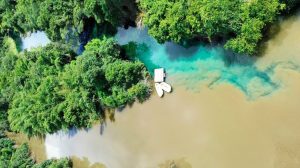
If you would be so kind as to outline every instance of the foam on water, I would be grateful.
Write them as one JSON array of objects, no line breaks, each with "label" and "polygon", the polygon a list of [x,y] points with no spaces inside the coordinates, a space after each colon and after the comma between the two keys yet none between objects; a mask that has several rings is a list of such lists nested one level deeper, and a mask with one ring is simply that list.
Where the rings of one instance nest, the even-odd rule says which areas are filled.
[{"label": "foam on water", "polygon": [[209,87],[213,87],[224,82],[229,83],[235,86],[245,93],[248,98],[251,99],[271,94],[274,91],[279,88],[280,82],[273,79],[274,69],[282,63],[275,63],[270,65],[265,69],[259,69],[255,64],[255,58],[253,57],[241,56],[227,53],[221,46],[211,46],[200,44],[187,48],[185,48],[179,45],[169,42],[162,44],[157,43],[156,40],[149,36],[146,29],[142,29],[130,28],[126,30],[119,27],[118,33],[115,37],[120,44],[126,44],[131,41],[138,43],[137,56],[146,66],[152,74],[154,68],[161,67],[165,68],[169,76],[176,76],[176,84],[183,85],[190,89],[199,89],[199,87],[195,87],[202,83],[206,84]]}]

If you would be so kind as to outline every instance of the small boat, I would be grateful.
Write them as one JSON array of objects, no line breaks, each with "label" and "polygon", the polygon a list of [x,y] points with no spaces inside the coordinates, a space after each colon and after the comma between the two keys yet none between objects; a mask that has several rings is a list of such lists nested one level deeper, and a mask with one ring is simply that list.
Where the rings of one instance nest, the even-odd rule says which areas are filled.
[{"label": "small boat", "polygon": [[161,82],[160,85],[163,90],[169,93],[170,93],[172,89],[170,85],[169,84],[165,82]]},{"label": "small boat", "polygon": [[160,84],[159,83],[155,83],[155,88],[157,93],[159,97],[162,97],[164,93],[164,92]]},{"label": "small boat", "polygon": [[159,69],[154,69],[154,82],[164,82],[166,75],[164,71],[164,68],[157,68]]}]

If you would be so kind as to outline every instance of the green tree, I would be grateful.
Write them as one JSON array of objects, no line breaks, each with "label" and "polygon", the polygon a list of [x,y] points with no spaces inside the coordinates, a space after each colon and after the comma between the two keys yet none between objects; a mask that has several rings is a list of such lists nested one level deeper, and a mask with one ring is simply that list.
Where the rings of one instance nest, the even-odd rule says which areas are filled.
[{"label": "green tree", "polygon": [[12,155],[10,161],[10,168],[29,168],[33,166],[34,164],[34,160],[30,157],[30,153],[29,148],[27,144],[23,144],[19,147],[18,147]]},{"label": "green tree", "polygon": [[20,26],[16,24],[15,23],[14,15],[14,11],[16,3],[16,1],[10,0],[0,0],[0,36],[1,34],[0,40],[2,40],[1,37],[2,39],[4,35],[8,35],[14,32],[14,31],[18,31],[20,30]]},{"label": "green tree", "polygon": [[47,160],[41,163],[37,164],[34,165],[33,168],[70,168],[72,167],[72,163],[69,159],[65,158],[57,160],[55,159]]},{"label": "green tree", "polygon": [[[76,90],[76,94],[83,93],[87,96],[86,104],[92,104],[88,107],[82,107],[82,109],[90,109],[91,112],[95,113],[99,108],[102,109],[106,107],[111,108],[115,108],[133,102],[138,94],[134,92],[136,94],[130,94],[126,91],[141,81],[145,79],[147,73],[143,64],[139,62],[131,62],[121,59],[120,52],[121,47],[117,45],[115,41],[111,38],[104,38],[103,40],[95,39],[88,43],[84,52],[77,60],[66,67],[66,71],[62,73],[63,89],[69,90],[64,93],[75,94],[72,90]],[[149,92],[149,87],[144,86],[146,92]],[[75,107],[77,106],[72,106],[68,105],[68,107]],[[75,97],[77,95],[74,95],[69,98]],[[143,95],[147,96],[149,95],[145,94]]]},{"label": "green tree", "polygon": [[[24,53],[19,54],[11,74],[7,83],[3,84],[0,90],[6,90],[11,87],[14,89],[9,89],[13,95],[9,103],[11,108],[8,111],[8,118],[10,122],[10,126],[13,131],[20,131],[30,135],[41,135],[47,132],[51,133],[63,127],[67,127],[61,118],[61,112],[57,110],[58,106],[57,105],[62,101],[62,97],[56,93],[56,89],[58,89],[59,82],[57,76],[59,72],[63,70],[63,66],[68,63],[74,58],[75,54],[65,46],[56,44],[51,44],[45,47],[37,49],[29,52],[25,51]],[[11,83],[8,81],[16,81],[16,87]]]},{"label": "green tree", "polygon": [[143,79],[143,73],[145,70],[145,69],[144,65],[140,62],[136,61],[137,62],[132,62],[120,60],[118,60],[108,65],[107,65],[105,69],[105,77],[109,84],[112,85],[117,85],[122,87],[127,88],[135,84],[139,81]]},{"label": "green tree", "polygon": [[247,1],[239,0],[216,0],[212,1],[208,0],[159,0],[155,1],[147,0],[141,0],[139,4],[144,16],[143,19],[144,23],[149,29],[149,34],[156,38],[158,42],[162,43],[168,41],[173,41],[178,43],[182,43],[187,40],[197,37],[202,37],[206,38],[210,41],[215,37],[230,37],[228,42],[225,47],[239,53],[254,54],[256,50],[258,42],[261,40],[264,27],[268,24],[275,20],[276,17],[285,6],[286,5],[280,3],[279,0],[266,0],[262,1],[258,0]]},{"label": "green tree", "polygon": [[15,151],[14,147],[13,146],[15,145],[13,141],[8,138],[7,139],[3,132],[0,131],[0,167],[3,168],[7,168],[10,162],[10,159]]},{"label": "green tree", "polygon": [[[3,62],[0,67],[4,73],[0,72],[3,77],[0,81],[0,90],[2,94],[3,104],[3,115],[0,115],[3,120],[3,127],[6,127],[8,119],[11,131],[22,132],[30,136],[39,135],[43,135],[47,133],[53,133],[61,129],[68,129],[72,127],[82,128],[83,127],[91,127],[94,122],[105,118],[103,111],[106,108],[117,108],[133,102],[136,100],[143,101],[149,96],[150,90],[146,79],[148,74],[143,64],[138,61],[131,62],[121,58],[121,48],[113,38],[103,38],[102,40],[98,39],[94,39],[86,45],[86,50],[79,56],[75,58],[75,54],[66,46],[55,43],[29,51],[25,51],[21,53],[3,52],[4,57],[0,57]],[[5,50],[9,52],[9,47]],[[10,73],[8,77],[5,73]]]},{"label": "green tree", "polygon": [[16,1],[12,0],[0,0],[0,33],[18,32],[22,34],[29,32],[33,32],[37,30],[42,30],[47,33],[51,40],[57,41],[63,39],[65,39],[73,34],[78,35],[82,33],[86,27],[90,27],[102,25],[104,28],[106,24],[114,27],[124,25],[122,24],[127,24],[128,20],[134,21],[137,9],[134,0],[86,0],[82,1],[76,0],[40,0],[36,1],[28,0],[20,0]]},{"label": "green tree", "polygon": [[225,48],[234,50],[235,51],[238,53],[247,53],[251,54],[255,53],[258,41],[261,40],[262,36],[261,31],[264,25],[264,23],[258,19],[251,19],[244,23],[242,26],[241,34],[236,37],[231,39],[226,43]]}]

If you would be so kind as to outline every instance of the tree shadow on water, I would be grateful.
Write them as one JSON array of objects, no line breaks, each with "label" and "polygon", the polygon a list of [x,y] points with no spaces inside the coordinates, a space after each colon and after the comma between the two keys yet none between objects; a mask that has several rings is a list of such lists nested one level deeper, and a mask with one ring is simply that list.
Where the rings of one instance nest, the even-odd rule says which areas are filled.
[{"label": "tree shadow on water", "polygon": [[72,127],[70,128],[65,132],[62,133],[65,134],[70,138],[75,136],[75,134],[76,136],[78,132],[81,131],[89,132],[92,128],[80,128]]},{"label": "tree shadow on water", "polygon": [[102,122],[100,125],[100,135],[103,135],[105,127],[107,126],[106,122]]},{"label": "tree shadow on water", "polygon": [[[89,132],[92,128],[83,128],[79,129],[74,127],[70,128],[68,131],[64,132],[63,131],[63,136],[64,134],[68,136],[68,138],[71,138],[77,135],[77,133],[79,133],[81,131]],[[107,125],[107,122],[106,121],[102,121],[101,123],[100,121],[99,127],[99,131],[100,135],[103,135],[104,133],[104,131]],[[113,122],[115,122],[113,121],[115,120],[110,118],[110,121]]]},{"label": "tree shadow on water", "polygon": [[150,73],[150,74],[154,75],[153,74],[154,69],[159,67],[158,65],[154,64],[152,60],[151,61],[151,56],[156,53],[152,52],[149,46],[146,45],[148,44],[143,43],[142,44],[138,44],[137,47],[137,59],[144,63],[147,69]]},{"label": "tree shadow on water", "polygon": [[253,56],[243,55],[237,54],[231,51],[225,50],[224,49],[224,54],[221,56],[223,61],[224,61],[225,66],[229,67],[234,65],[247,66],[253,66],[257,59],[258,58]]},{"label": "tree shadow on water", "polygon": [[103,135],[106,127],[107,127],[107,122],[112,122],[112,123],[116,121],[115,118],[115,112],[122,112],[122,109],[121,111],[118,107],[117,109],[106,109],[104,113],[104,117],[100,122],[99,127],[99,131],[100,135]]},{"label": "tree shadow on water", "polygon": [[70,128],[67,132],[67,134],[69,138],[74,136],[78,133],[78,129],[75,127]]},{"label": "tree shadow on water", "polygon": [[291,11],[287,13],[286,13],[278,19],[273,23],[269,25],[265,29],[263,33],[264,37],[263,40],[260,41],[258,46],[257,57],[261,57],[265,55],[268,45],[269,40],[276,38],[279,34],[280,36],[279,40],[274,40],[271,42],[275,45],[280,47],[284,40],[283,40],[286,36],[287,38],[288,29],[290,29],[294,22],[295,22],[299,19],[300,13],[300,2],[299,0],[299,5],[296,7]]},{"label": "tree shadow on water", "polygon": [[188,58],[194,55],[199,49],[200,48],[195,46],[185,47],[183,46],[175,43],[169,42],[167,42],[164,44],[166,52],[170,60],[175,60],[179,58]]},{"label": "tree shadow on water", "polygon": [[145,102],[150,99],[153,93],[153,89],[152,91],[151,89],[147,96],[140,100],[137,98],[133,101],[129,102],[125,105],[121,106],[117,108],[107,109],[105,111],[105,119],[104,119],[100,122],[99,129],[100,127],[99,131],[100,135],[103,135],[106,127],[107,127],[107,122],[116,122],[115,114],[118,113],[123,113],[125,108],[132,108],[132,107],[135,103],[139,103],[141,104]]}]

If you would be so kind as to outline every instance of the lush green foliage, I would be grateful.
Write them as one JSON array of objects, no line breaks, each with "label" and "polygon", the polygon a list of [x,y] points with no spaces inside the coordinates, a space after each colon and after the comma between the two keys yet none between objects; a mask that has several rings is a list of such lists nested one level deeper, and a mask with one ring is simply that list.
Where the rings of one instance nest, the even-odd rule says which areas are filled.
[{"label": "lush green foliage", "polygon": [[10,159],[13,154],[15,150],[13,146],[14,146],[14,142],[5,136],[3,132],[2,133],[0,129],[0,167],[6,168],[6,166],[10,164]]},{"label": "lush green foliage", "polygon": [[10,31],[20,32],[21,33],[32,32],[36,30],[44,30],[51,39],[55,41],[66,38],[68,34],[78,34],[83,32],[85,26],[104,25],[110,25],[117,26],[125,24],[129,20],[134,20],[136,11],[135,0],[82,0],[84,1],[76,0],[40,0],[36,1],[28,0],[20,0],[16,1],[12,0],[0,0],[0,33],[4,33],[6,34]]},{"label": "lush green foliage", "polygon": [[7,120],[7,114],[5,110],[1,110],[0,113],[0,130],[8,130],[9,128],[9,124]]},{"label": "lush green foliage", "polygon": [[116,108],[131,103],[136,99],[143,102],[149,95],[149,87],[144,81],[148,75],[144,66],[141,62],[135,61],[130,61],[122,59],[120,54],[121,48],[112,38],[97,39],[93,40],[86,45],[86,49],[83,54],[75,58],[76,55],[66,46],[59,44],[53,43],[45,47],[19,53],[17,52],[11,39],[8,38],[3,41],[3,46],[0,59],[0,81],[1,103],[6,105],[2,109],[3,123],[3,127],[7,127],[7,123],[5,119],[7,116],[6,112],[8,109],[8,118],[11,130],[25,133],[30,136],[35,135],[43,135],[46,133],[52,133],[60,129],[67,129],[71,127],[90,127],[92,123],[99,119],[104,119],[103,109],[108,108]]},{"label": "lush green foliage", "polygon": [[252,0],[248,1],[240,0],[174,0],[158,0],[154,1],[150,0],[140,0],[140,6],[144,14],[144,24],[149,27],[149,33],[159,41],[160,43],[171,40],[175,42],[182,42],[189,39],[200,36],[210,39],[220,36],[226,37],[229,36],[231,37],[225,45],[226,48],[231,49],[239,53],[245,53],[252,54],[254,53],[258,43],[262,37],[262,32],[264,27],[275,19],[277,15],[286,5],[280,3],[279,0]]},{"label": "lush green foliage", "polygon": [[13,75],[12,72],[14,68],[14,64],[16,63],[17,57],[17,51],[16,46],[14,42],[11,38],[6,38],[1,42],[2,46],[0,49],[0,101],[0,132],[4,131],[9,130],[9,124],[7,120],[7,112],[9,104],[10,100],[11,101],[16,88],[17,88],[18,83],[11,78],[9,77]]},{"label": "lush green foliage", "polygon": [[[94,39],[87,44],[82,55],[78,56],[67,46],[59,43],[53,43],[45,47],[19,53],[12,37],[38,30],[44,30],[53,41],[68,40],[70,36],[77,36],[86,32],[91,33],[87,29],[92,27],[94,31],[104,32],[105,27],[114,27],[122,25],[134,20],[136,14],[135,1],[131,0],[27,0],[0,0],[0,138],[0,167],[6,168],[68,168],[72,166],[70,159],[50,160],[37,164],[31,157],[28,145],[23,144],[16,148],[15,143],[4,135],[4,131],[11,130],[24,133],[30,136],[41,135],[72,127],[90,127],[96,120],[105,118],[103,110],[107,108],[116,108],[121,107],[136,100],[143,101],[150,95],[149,87],[146,81],[148,74],[144,66],[140,61],[128,61],[128,55],[135,56],[135,44],[131,43],[123,48],[127,52],[127,57],[121,54],[121,48],[112,38]],[[144,0],[139,0],[145,25],[149,27],[149,33],[161,43],[171,40],[180,43],[195,37],[205,37],[211,40],[215,37],[224,36],[227,40],[225,47],[239,53],[253,54],[263,36],[262,32],[267,25],[275,20],[278,13],[285,8],[290,10],[300,3],[296,0]]]},{"label": "lush green foliage", "polygon": [[29,148],[27,144],[23,144],[15,150],[12,155],[10,159],[9,167],[16,168],[25,168],[32,167],[34,165],[34,161],[30,156]]},{"label": "lush green foliage", "polygon": [[66,158],[64,158],[62,159],[57,160],[55,159],[47,160],[41,163],[37,164],[34,165],[33,168],[71,168],[72,166],[72,164],[70,160]]},{"label": "lush green foliage", "polygon": [[[139,95],[146,92],[145,96],[149,96],[149,88],[145,85],[143,80],[145,79],[147,74],[144,65],[138,61],[132,62],[120,59],[120,48],[113,39],[105,39],[103,41],[96,39],[87,44],[86,49],[82,55],[78,59],[67,66],[64,73],[61,74],[62,82],[68,87],[63,88],[75,92],[70,95],[70,99],[74,99],[75,96],[87,97],[86,102],[87,107],[82,107],[93,112],[102,107],[115,108],[133,102],[137,97],[141,102],[143,99],[141,95]],[[141,93],[135,91],[137,87],[140,88]],[[65,107],[71,107],[73,106],[67,105]]]},{"label": "lush green foliage", "polygon": [[31,52],[24,51],[26,52],[20,54],[7,51],[1,58],[0,75],[1,77],[0,86],[1,95],[6,102],[11,108],[8,110],[11,129],[17,131],[21,131],[25,132],[29,135],[38,134],[42,134],[61,127],[56,125],[61,121],[60,115],[62,114],[57,110],[51,110],[57,108],[57,104],[62,99],[53,90],[55,89],[58,83],[58,73],[63,70],[63,66],[74,58],[75,54],[64,46],[56,44],[51,44],[44,48],[40,48]]},{"label": "lush green foliage", "polygon": [[16,1],[4,0],[0,0],[0,33],[1,37],[0,38],[4,38],[3,37],[2,35],[6,34],[10,34],[11,33],[17,29],[19,28],[19,24],[18,26],[14,21],[14,6],[16,5]]}]

